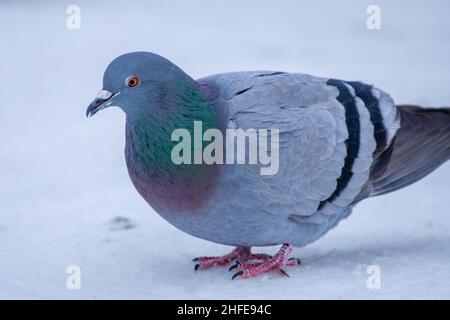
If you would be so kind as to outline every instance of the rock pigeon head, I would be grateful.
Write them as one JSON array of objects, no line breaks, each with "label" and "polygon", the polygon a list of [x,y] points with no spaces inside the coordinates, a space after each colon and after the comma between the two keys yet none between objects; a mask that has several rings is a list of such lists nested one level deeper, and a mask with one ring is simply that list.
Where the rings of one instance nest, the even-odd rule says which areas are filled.
[{"label": "rock pigeon head", "polygon": [[195,82],[188,75],[168,60],[156,54],[147,52],[134,52],[122,55],[118,57],[109,64],[104,74],[103,81],[103,88],[98,94],[94,100],[87,109],[86,114],[88,117],[93,115],[100,110],[110,106],[116,106],[121,108],[129,117],[136,116],[140,117],[161,112],[160,108],[162,103],[179,90],[186,85]]}]

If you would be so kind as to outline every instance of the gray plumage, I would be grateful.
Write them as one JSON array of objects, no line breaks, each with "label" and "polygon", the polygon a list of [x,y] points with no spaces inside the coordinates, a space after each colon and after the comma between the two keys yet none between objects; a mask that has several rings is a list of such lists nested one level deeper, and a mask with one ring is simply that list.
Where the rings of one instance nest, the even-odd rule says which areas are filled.
[{"label": "gray plumage", "polygon": [[[220,123],[224,123],[228,128],[257,129],[275,128],[280,130],[279,172],[271,176],[260,175],[260,165],[223,165],[215,171],[213,184],[205,199],[196,207],[180,205],[175,211],[171,203],[179,200],[168,184],[167,190],[159,184],[147,188],[144,174],[139,173],[140,167],[135,164],[132,148],[128,148],[127,161],[131,177],[138,190],[155,210],[176,227],[194,236],[218,243],[239,246],[264,246],[285,243],[303,246],[316,240],[350,214],[355,204],[365,198],[390,192],[413,183],[450,158],[450,114],[448,109],[429,110],[413,107],[396,107],[391,97],[380,89],[358,82],[348,82],[295,73],[258,71],[219,74],[192,81],[192,90],[198,87],[206,93],[207,102],[212,105]],[[175,66],[166,69],[159,59],[164,58],[148,53],[134,53],[117,58],[112,69],[105,72],[105,79],[119,78],[122,83],[124,76],[145,72],[156,73],[155,78],[170,74],[170,82],[180,73],[180,78],[191,79]],[[127,136],[127,146],[132,143],[137,105],[142,103],[142,93],[134,98],[128,93],[115,103],[125,111],[130,132]],[[157,82],[161,94],[149,93],[144,108],[153,108],[151,112],[158,112],[158,105],[164,105],[164,110],[171,107],[164,99],[172,99],[173,112],[180,112],[179,104],[162,82]],[[165,173],[155,171],[148,180],[150,184]],[[152,193],[154,189],[162,189],[164,200]],[[148,145],[152,145],[152,135],[148,135]],[[96,110],[92,105],[88,113]],[[104,90],[111,90],[106,83]],[[137,74],[145,79],[148,75]]]}]

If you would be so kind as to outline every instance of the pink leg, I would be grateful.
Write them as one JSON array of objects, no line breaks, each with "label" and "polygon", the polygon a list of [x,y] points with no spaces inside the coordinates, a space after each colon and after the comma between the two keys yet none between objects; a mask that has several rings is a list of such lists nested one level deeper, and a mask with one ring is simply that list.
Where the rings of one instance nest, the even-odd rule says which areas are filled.
[{"label": "pink leg", "polygon": [[[286,266],[295,266],[300,264],[300,260],[295,258],[288,259],[288,257],[294,248],[288,244],[284,244],[281,248],[274,256],[267,259],[263,259],[263,261],[258,263],[248,263],[238,264],[235,268],[237,268],[237,272],[233,275],[232,279],[238,278],[238,277],[243,279],[255,277],[264,273],[271,271],[277,271],[286,276],[288,276],[286,272],[282,269]],[[233,269],[234,265],[231,269]]]},{"label": "pink leg", "polygon": [[203,270],[208,269],[219,266],[225,266],[229,264],[234,261],[238,261],[242,263],[247,261],[251,255],[250,248],[248,247],[237,247],[231,252],[223,256],[207,257],[199,257],[192,260],[197,263],[195,266],[195,270]]}]

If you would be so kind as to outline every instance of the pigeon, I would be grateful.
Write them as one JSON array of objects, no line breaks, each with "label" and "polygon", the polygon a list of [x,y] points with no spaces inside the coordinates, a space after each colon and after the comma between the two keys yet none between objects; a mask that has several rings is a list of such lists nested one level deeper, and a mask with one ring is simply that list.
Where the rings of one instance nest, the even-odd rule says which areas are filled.
[{"label": "pigeon", "polygon": [[[133,52],[119,56],[108,65],[103,78],[103,87],[86,111],[88,117],[110,106],[120,107],[126,115],[125,159],[130,178],[138,192],[159,215],[181,231],[202,239],[237,248],[223,256],[207,256],[195,258],[195,271],[228,265],[234,272],[232,279],[252,278],[272,271],[286,276],[285,267],[300,265],[300,260],[290,256],[294,247],[303,247],[319,239],[349,215],[356,204],[367,198],[386,194],[407,186],[423,178],[450,158],[450,108],[424,108],[412,105],[396,105],[390,95],[375,86],[358,81],[346,81],[303,74],[277,71],[251,71],[216,74],[195,80],[167,59],[151,52]],[[222,133],[224,147],[231,138],[227,131],[258,132],[257,143],[270,133],[271,144],[265,148],[268,155],[277,154],[277,167],[268,174],[263,174],[267,162],[245,163],[225,162],[218,157],[210,161],[196,161],[209,146],[207,138],[187,145],[179,154],[183,161],[174,160],[174,151],[182,140],[179,136],[185,133],[195,136],[199,122],[203,133],[212,132],[209,141],[220,141],[218,133]],[[234,160],[244,152],[244,158],[251,155],[250,141],[255,138],[249,134],[245,149],[225,151]],[[282,245],[275,255],[253,253],[250,248],[263,246]],[[215,153],[224,151],[217,147]]]}]

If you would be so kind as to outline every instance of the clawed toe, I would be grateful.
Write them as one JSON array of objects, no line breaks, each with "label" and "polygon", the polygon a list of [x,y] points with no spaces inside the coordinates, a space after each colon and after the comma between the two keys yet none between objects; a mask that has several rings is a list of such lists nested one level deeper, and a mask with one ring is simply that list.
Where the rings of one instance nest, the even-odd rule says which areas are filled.
[{"label": "clawed toe", "polygon": [[301,260],[298,258],[289,258],[286,265],[289,266],[294,266],[301,265]]},{"label": "clawed toe", "polygon": [[237,272],[233,275],[231,280],[233,280],[237,278],[242,276],[244,273],[244,271],[239,271]]},{"label": "clawed toe", "polygon": [[287,277],[290,277],[288,273],[284,270],[283,269],[279,269],[279,272],[283,275]]},{"label": "clawed toe", "polygon": [[251,254],[250,252],[250,248],[244,247],[237,247],[230,253],[223,256],[209,257],[198,257],[193,259],[193,262],[197,262],[194,268],[197,272],[197,270],[204,270],[209,269],[220,266],[226,266],[230,264],[234,261],[246,261]]},{"label": "clawed toe", "polygon": [[230,271],[230,272],[239,267],[240,263],[237,261],[230,267],[229,268],[228,270]]}]

